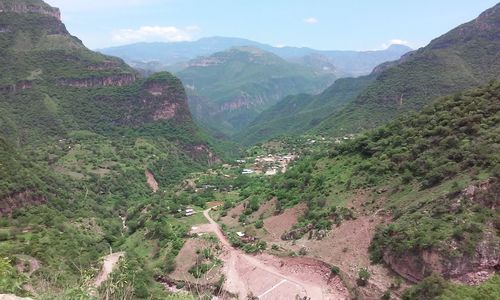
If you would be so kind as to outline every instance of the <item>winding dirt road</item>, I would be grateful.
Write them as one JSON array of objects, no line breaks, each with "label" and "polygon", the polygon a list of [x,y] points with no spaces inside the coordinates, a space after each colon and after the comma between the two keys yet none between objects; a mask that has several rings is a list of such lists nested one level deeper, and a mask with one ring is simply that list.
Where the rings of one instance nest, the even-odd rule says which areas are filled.
[{"label": "winding dirt road", "polygon": [[271,256],[251,256],[231,246],[227,238],[223,233],[217,223],[209,216],[210,208],[202,212],[209,222],[208,224],[198,227],[195,233],[208,232],[215,233],[223,246],[225,253],[222,258],[225,262],[223,270],[226,276],[225,288],[230,292],[238,295],[238,299],[246,299],[249,293],[261,299],[293,299],[297,295],[313,299],[347,299],[348,297],[345,290],[340,291],[336,290],[326,281],[320,280],[318,276],[313,272],[308,274],[311,270],[304,268],[303,273],[299,273],[287,272],[283,269],[278,268],[269,261],[275,259]]}]

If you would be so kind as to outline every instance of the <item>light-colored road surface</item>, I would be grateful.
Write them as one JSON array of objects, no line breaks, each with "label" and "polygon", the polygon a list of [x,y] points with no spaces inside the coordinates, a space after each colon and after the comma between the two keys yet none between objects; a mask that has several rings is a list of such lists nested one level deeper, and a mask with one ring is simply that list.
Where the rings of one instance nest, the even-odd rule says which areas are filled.
[{"label": "light-colored road surface", "polygon": [[96,278],[94,284],[95,287],[99,287],[103,282],[107,280],[121,257],[126,253],[123,252],[118,252],[110,254],[105,257],[104,258],[103,265],[100,272],[99,273]]},{"label": "light-colored road surface", "polygon": [[284,272],[276,268],[270,264],[267,264],[255,256],[248,255],[241,251],[231,246],[227,238],[222,232],[218,224],[209,215],[210,209],[206,209],[204,215],[210,224],[203,225],[197,228],[197,232],[213,232],[218,237],[226,252],[223,258],[224,262],[224,270],[226,277],[225,288],[229,291],[238,295],[240,299],[246,299],[249,293],[262,299],[293,299],[297,295],[302,297],[306,296],[311,299],[344,299],[344,297],[337,296],[325,286],[325,282],[315,282],[312,280],[305,280],[300,276],[296,276]]}]

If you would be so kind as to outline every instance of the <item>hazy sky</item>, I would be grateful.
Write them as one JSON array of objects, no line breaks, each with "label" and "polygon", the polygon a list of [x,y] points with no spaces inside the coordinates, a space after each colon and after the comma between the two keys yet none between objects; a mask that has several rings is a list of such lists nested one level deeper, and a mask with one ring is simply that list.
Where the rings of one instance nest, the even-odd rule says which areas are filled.
[{"label": "hazy sky", "polygon": [[46,0],[49,4],[61,8],[63,20],[72,34],[78,36],[89,47],[94,49],[143,41],[176,41],[195,40],[201,37],[216,36],[241,37],[277,46],[304,46],[320,49],[366,50],[383,48],[392,43],[403,43],[415,48],[426,45],[430,40],[465,22],[474,18],[484,10],[496,4],[497,0]]}]

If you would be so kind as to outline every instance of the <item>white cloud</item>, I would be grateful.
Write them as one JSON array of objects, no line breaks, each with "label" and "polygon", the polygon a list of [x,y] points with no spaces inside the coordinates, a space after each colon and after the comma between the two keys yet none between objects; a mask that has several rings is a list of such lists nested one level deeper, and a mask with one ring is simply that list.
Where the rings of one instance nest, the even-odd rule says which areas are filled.
[{"label": "white cloud", "polygon": [[317,18],[313,17],[310,17],[303,20],[303,21],[308,24],[315,24],[319,23],[319,20]]},{"label": "white cloud", "polygon": [[164,27],[160,26],[142,26],[137,29],[123,29],[113,32],[112,37],[112,41],[118,43],[144,42],[145,41],[160,41],[175,42],[188,41],[192,40],[194,35],[200,31],[199,26],[189,26],[184,28],[180,28],[173,26],[168,26]]},{"label": "white cloud", "polygon": [[391,45],[395,45],[393,44],[400,45],[409,45],[409,41],[398,39],[393,39],[389,41]]},{"label": "white cloud", "polygon": [[387,42],[382,44],[380,44],[382,45],[378,48],[372,50],[384,50],[388,48],[392,45],[403,45],[410,46],[411,48],[411,43],[408,41],[400,39],[392,39]]}]

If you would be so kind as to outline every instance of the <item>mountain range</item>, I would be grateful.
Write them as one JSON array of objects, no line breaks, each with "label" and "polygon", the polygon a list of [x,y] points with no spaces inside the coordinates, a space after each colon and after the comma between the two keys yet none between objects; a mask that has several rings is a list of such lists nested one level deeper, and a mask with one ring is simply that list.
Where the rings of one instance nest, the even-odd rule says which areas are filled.
[{"label": "mountain range", "polygon": [[[464,89],[483,84],[500,76],[500,67],[498,57],[500,46],[500,4],[481,14],[478,18],[460,26],[433,40],[427,46],[404,55],[400,60],[378,65],[368,77],[364,77],[338,80],[322,94],[315,96],[301,96],[285,99],[263,113],[252,123],[247,131],[242,131],[239,135],[240,139],[250,143],[291,132],[296,133],[312,130],[317,133],[330,134],[339,136],[358,132],[372,128],[405,112],[420,109],[438,96],[460,91]],[[290,102],[293,101],[294,110],[289,112]],[[287,128],[275,124],[291,124]],[[331,108],[327,109],[323,108],[326,102]]]},{"label": "mountain range", "polygon": [[246,46],[260,49],[277,55],[284,59],[299,62],[306,64],[311,57],[319,57],[335,66],[341,72],[353,76],[365,75],[371,72],[374,67],[384,62],[395,60],[412,49],[403,45],[391,45],[386,50],[360,51],[318,50],[305,47],[277,47],[241,38],[221,37],[206,37],[196,41],[165,43],[160,42],[152,43],[139,43],[96,50],[102,53],[119,57],[123,59],[132,66],[136,68],[156,71],[167,70],[176,72],[182,69],[188,61],[201,56],[207,56],[233,48]]},{"label": "mountain range", "polygon": [[189,104],[194,116],[200,123],[229,135],[242,129],[262,111],[288,95],[298,93],[317,93],[321,91],[335,80],[337,76],[333,70],[319,71],[309,67],[287,61],[274,54],[252,47],[240,47],[216,53],[207,57],[201,57],[190,61],[185,69],[176,74],[186,86],[189,98]]}]

